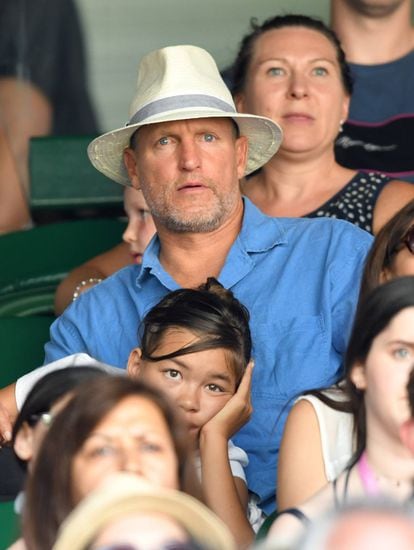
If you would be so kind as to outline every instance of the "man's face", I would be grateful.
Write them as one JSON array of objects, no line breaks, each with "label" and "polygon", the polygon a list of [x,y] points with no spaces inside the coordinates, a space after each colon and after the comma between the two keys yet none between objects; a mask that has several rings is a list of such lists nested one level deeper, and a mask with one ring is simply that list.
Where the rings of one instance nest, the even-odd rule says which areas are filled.
[{"label": "man's face", "polygon": [[224,118],[207,118],[161,123],[144,126],[138,132],[135,149],[126,149],[124,157],[125,162],[133,187],[141,188],[149,208],[158,224],[174,232],[210,232],[221,226],[235,211],[241,199],[239,188],[239,180],[244,174],[247,151],[247,141],[245,137],[236,138],[232,121]]}]

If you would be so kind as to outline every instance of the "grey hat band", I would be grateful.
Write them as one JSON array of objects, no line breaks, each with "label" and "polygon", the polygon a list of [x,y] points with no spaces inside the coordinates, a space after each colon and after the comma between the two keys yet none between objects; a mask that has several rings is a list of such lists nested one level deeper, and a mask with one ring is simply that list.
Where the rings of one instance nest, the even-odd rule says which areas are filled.
[{"label": "grey hat band", "polygon": [[180,109],[199,107],[205,107],[219,110],[228,113],[236,113],[236,112],[233,106],[213,96],[198,94],[192,94],[190,95],[181,95],[157,100],[145,106],[135,113],[127,125],[138,124],[149,118],[159,114],[163,114],[169,111]]}]

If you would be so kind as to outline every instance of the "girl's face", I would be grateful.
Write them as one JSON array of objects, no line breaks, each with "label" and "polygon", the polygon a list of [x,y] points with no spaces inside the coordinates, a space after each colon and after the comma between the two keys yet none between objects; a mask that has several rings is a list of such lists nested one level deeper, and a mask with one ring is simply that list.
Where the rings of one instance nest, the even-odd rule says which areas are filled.
[{"label": "girl's face", "polygon": [[133,263],[141,263],[143,254],[146,247],[156,231],[152,216],[149,210],[141,191],[131,187],[127,187],[124,192],[124,208],[128,217],[128,225],[123,235],[123,240],[129,245]]},{"label": "girl's face", "polygon": [[[206,350],[155,362],[142,359],[138,348],[131,353],[128,365],[128,371],[134,377],[140,377],[168,394],[170,398],[176,402],[183,413],[194,443],[198,441],[199,433],[202,427],[222,409],[236,391],[236,379],[235,374],[229,366],[226,351],[222,348]],[[164,335],[154,355],[165,355],[195,343],[199,337],[185,329],[169,329]]]},{"label": "girl's face", "polygon": [[404,309],[393,318],[389,324],[374,340],[364,365],[356,365],[351,374],[352,380],[358,389],[364,390],[366,410],[370,433],[382,433],[384,429],[390,438],[399,441],[399,431],[402,424],[410,418],[410,413],[408,401],[407,385],[410,372],[414,366],[414,306]]},{"label": "girl's face", "polygon": [[315,151],[321,154],[327,149],[332,150],[334,140],[339,132],[340,123],[347,118],[349,97],[344,90],[336,51],[332,43],[322,34],[314,30],[298,26],[270,30],[261,35],[254,44],[252,56],[247,75],[245,88],[236,100],[238,110],[268,117],[281,125],[284,135],[280,151],[287,153],[303,153]]},{"label": "girl's face", "polygon": [[162,414],[157,405],[147,398],[138,396],[131,396],[123,399],[103,419],[92,432],[74,457],[72,468],[72,485],[75,504],[100,484],[103,479],[109,474],[117,471],[126,471],[137,475],[158,486],[177,489],[179,485],[178,478],[178,464],[171,434]]}]

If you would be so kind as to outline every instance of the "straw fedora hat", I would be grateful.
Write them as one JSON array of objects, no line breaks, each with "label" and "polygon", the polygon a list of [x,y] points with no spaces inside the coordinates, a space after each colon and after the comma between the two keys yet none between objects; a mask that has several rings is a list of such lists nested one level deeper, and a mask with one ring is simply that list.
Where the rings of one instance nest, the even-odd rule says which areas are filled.
[{"label": "straw fedora hat", "polygon": [[87,550],[103,529],[116,520],[137,513],[153,513],[164,514],[182,526],[195,541],[215,550],[235,550],[234,540],[225,524],[212,512],[198,500],[182,492],[153,486],[146,481],[132,474],[124,473],[115,473],[107,478],[100,487],[90,494],[74,509],[61,526],[55,543],[52,550]]},{"label": "straw fedora hat", "polygon": [[91,142],[88,148],[88,155],[95,168],[110,178],[123,185],[131,185],[123,161],[123,151],[129,144],[132,135],[140,126],[163,122],[202,118],[230,117],[239,126],[240,134],[248,138],[249,148],[245,174],[249,174],[264,165],[277,151],[282,139],[282,130],[278,125],[268,118],[253,115],[237,113],[231,94],[221,77],[215,62],[211,55],[202,48],[189,45],[179,45],[156,50],[143,57],[139,65],[136,94],[130,107],[129,118],[126,126],[104,134]]}]

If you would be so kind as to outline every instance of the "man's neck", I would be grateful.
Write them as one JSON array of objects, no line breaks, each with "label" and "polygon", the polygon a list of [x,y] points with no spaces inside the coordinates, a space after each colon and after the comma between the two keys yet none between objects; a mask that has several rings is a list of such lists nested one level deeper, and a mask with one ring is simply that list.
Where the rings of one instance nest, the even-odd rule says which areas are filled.
[{"label": "man's neck", "polygon": [[372,65],[386,63],[402,57],[410,52],[414,47],[414,31],[411,24],[411,2],[405,2],[390,15],[382,17],[369,17],[355,11],[343,0],[331,0],[331,26],[338,35],[347,57],[348,61],[365,65]]},{"label": "man's neck", "polygon": [[164,268],[181,287],[195,288],[204,283],[208,277],[217,277],[223,267],[230,249],[240,232],[243,215],[243,203],[241,199],[230,218],[224,222],[221,226],[213,231],[204,233],[174,233],[163,227],[157,228],[161,245],[160,254],[160,262]]}]

